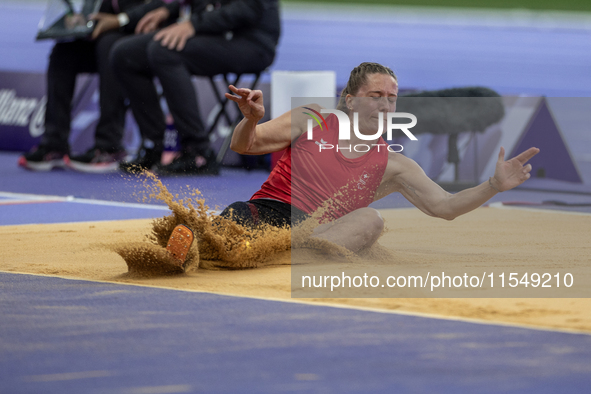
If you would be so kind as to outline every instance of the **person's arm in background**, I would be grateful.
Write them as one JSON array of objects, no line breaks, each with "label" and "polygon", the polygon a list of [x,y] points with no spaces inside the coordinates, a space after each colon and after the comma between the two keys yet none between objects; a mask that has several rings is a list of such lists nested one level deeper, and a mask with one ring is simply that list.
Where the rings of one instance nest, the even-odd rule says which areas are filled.
[{"label": "person's arm in background", "polygon": [[180,14],[180,1],[176,0],[171,1],[153,0],[143,6],[135,7],[127,13],[129,18],[129,24],[124,27],[125,31],[138,33],[148,33],[156,30],[164,25],[169,24],[178,19]]},{"label": "person's arm in background", "polygon": [[[105,32],[119,28],[119,23],[114,9],[111,1],[107,0],[103,0],[100,7],[98,12],[88,15],[88,19],[95,20],[95,27],[92,33],[91,38],[94,40],[101,34]],[[90,5],[88,4],[93,2],[90,0],[85,1],[85,6]]]},{"label": "person's arm in background", "polygon": [[228,31],[247,27],[255,25],[259,20],[263,12],[265,5],[265,0],[239,0],[210,11],[206,8],[204,11],[194,10],[191,16],[191,22],[196,33],[208,33],[219,34]]},{"label": "person's arm in background", "polygon": [[[144,17],[158,9],[165,9],[166,3],[162,0],[151,0],[147,2],[133,2],[119,10],[120,12],[116,14],[111,1],[107,0],[103,0],[100,12],[91,16],[97,23],[92,35],[93,40],[101,34],[108,31],[118,29],[127,33],[134,33],[138,24]],[[154,31],[160,23],[171,18],[175,17],[174,13],[168,12],[164,19],[154,27]],[[177,7],[177,17],[178,15],[178,5]],[[174,6],[170,9],[174,9]]]},{"label": "person's arm in background", "polygon": [[[76,9],[74,8],[71,0],[62,0],[65,4],[69,11],[65,17],[65,27],[69,29],[79,26],[85,26],[89,20],[93,19],[92,17],[94,12],[97,11],[96,6],[96,0],[85,0],[79,13],[76,13]],[[103,0],[100,4],[99,8],[100,12],[109,12],[107,1]]]},{"label": "person's arm in background", "polygon": [[238,0],[217,8],[211,5],[212,9],[207,9],[210,5],[204,2],[201,3],[199,8],[192,9],[190,20],[178,23],[163,29],[154,36],[154,40],[160,41],[162,46],[179,51],[183,50],[188,39],[199,33],[208,34],[221,34],[230,31],[256,25],[263,14],[265,7],[265,0]]}]

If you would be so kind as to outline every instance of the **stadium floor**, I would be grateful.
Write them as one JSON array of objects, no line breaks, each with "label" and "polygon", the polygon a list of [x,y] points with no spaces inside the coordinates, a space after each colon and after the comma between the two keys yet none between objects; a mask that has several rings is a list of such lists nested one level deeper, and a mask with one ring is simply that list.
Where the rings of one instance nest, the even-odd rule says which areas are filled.
[{"label": "stadium floor", "polygon": [[305,392],[309,393],[398,392],[412,393],[431,392],[528,393],[585,392],[591,382],[591,372],[588,361],[591,356],[591,337],[587,335],[480,324],[368,311],[107,283],[101,283],[41,276],[0,273],[2,326],[1,391],[8,393],[253,393]]}]

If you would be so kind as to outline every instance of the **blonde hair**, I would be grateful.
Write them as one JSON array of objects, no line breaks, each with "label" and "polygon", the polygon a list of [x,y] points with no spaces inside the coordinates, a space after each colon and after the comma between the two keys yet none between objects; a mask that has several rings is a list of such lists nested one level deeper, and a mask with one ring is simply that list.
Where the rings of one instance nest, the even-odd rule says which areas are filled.
[{"label": "blonde hair", "polygon": [[388,67],[377,63],[367,62],[362,63],[351,71],[349,79],[346,86],[342,91],[337,107],[337,109],[347,113],[349,112],[346,103],[346,96],[349,94],[354,96],[367,81],[368,75],[375,74],[386,74],[392,76],[396,82],[397,80],[395,73]]}]

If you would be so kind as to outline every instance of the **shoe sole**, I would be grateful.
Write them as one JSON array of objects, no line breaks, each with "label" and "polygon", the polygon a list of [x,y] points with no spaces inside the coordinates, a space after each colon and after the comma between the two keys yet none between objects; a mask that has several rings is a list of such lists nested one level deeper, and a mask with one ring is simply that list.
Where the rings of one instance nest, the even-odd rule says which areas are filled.
[{"label": "shoe sole", "polygon": [[66,157],[64,160],[66,166],[74,170],[87,173],[108,173],[117,171],[119,168],[119,162],[101,163],[85,163],[74,161]]},{"label": "shoe sole", "polygon": [[55,168],[60,168],[62,169],[66,167],[65,160],[63,159],[41,162],[35,162],[27,161],[25,157],[21,156],[18,161],[18,165],[26,169],[34,171],[50,171]]},{"label": "shoe sole", "polygon": [[187,255],[194,240],[194,234],[191,229],[184,225],[180,224],[175,227],[168,241],[166,249],[177,262],[179,267],[181,267],[185,272],[186,268],[186,261]]}]

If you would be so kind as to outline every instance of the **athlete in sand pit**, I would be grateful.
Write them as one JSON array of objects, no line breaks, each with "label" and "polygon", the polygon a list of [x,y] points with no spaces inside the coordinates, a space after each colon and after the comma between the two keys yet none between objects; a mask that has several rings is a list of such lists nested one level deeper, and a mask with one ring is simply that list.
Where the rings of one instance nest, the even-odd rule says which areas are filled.
[{"label": "athlete in sand pit", "polygon": [[[349,190],[339,203],[329,205],[327,214],[330,221],[315,228],[311,236],[327,240],[355,252],[372,245],[382,233],[384,222],[378,211],[367,206],[391,193],[398,192],[427,215],[450,220],[479,207],[496,194],[519,186],[530,177],[531,165],[526,162],[540,151],[536,148],[531,148],[508,161],[504,160],[504,147],[500,149],[494,175],[478,186],[453,194],[447,192],[429,178],[413,160],[385,149],[386,143],[380,136],[370,141],[360,139],[353,132],[349,141],[338,140],[339,127],[336,115],[326,117],[327,131],[316,127],[311,140],[306,137],[308,114],[313,110],[320,112],[321,107],[313,104],[292,110],[271,121],[259,124],[265,113],[262,91],[229,86],[234,95],[226,93],[227,98],[236,102],[244,116],[234,132],[230,148],[241,154],[266,154],[288,148],[259,191],[247,202],[235,202],[220,214],[243,224],[255,225],[261,222],[279,226],[303,219],[314,212],[343,189]],[[375,135],[378,130],[378,113],[395,112],[398,93],[397,77],[390,68],[374,63],[362,63],[353,71],[336,108],[348,114],[353,128],[353,113],[359,113],[359,131],[364,135]],[[357,152],[346,147],[362,144],[373,146],[368,152]],[[319,149],[318,143],[337,145],[346,149]],[[300,164],[292,169],[292,158],[299,160]],[[362,179],[364,187],[355,187]]]}]

